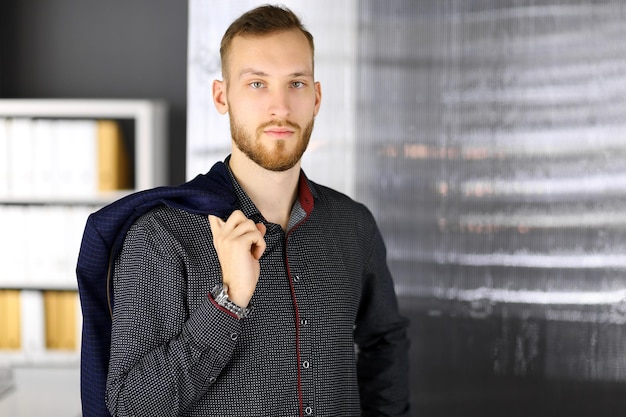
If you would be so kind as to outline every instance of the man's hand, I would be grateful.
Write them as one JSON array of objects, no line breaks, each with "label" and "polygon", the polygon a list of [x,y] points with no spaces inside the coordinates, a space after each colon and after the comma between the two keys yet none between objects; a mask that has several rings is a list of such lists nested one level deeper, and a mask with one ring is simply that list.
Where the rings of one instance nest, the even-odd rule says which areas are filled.
[{"label": "man's hand", "polygon": [[249,303],[257,284],[260,273],[260,265],[259,261],[266,247],[264,237],[266,230],[265,224],[260,223],[256,224],[245,216],[241,211],[235,210],[225,222],[216,216],[209,215],[209,221],[213,237],[213,241],[222,270],[223,282],[228,288],[228,295],[231,300],[238,305],[245,308]]}]

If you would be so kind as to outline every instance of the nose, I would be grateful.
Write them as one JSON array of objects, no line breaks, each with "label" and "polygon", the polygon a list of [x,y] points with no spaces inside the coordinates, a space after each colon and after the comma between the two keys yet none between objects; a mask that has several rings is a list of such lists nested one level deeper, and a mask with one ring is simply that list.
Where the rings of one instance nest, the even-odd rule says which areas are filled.
[{"label": "nose", "polygon": [[276,89],[270,93],[269,113],[271,117],[278,119],[286,120],[290,114],[290,107],[289,102],[288,91],[281,89]]}]

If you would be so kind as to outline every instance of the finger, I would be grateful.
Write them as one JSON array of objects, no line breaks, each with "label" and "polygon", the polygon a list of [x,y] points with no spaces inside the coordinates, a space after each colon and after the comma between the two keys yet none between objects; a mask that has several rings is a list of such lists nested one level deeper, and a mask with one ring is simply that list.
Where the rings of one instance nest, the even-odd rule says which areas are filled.
[{"label": "finger", "polygon": [[259,260],[262,256],[266,248],[266,243],[263,237],[262,236],[257,240],[255,241],[251,247],[251,253],[253,257],[257,260]]},{"label": "finger", "polygon": [[226,221],[223,230],[223,234],[230,234],[234,231],[236,231],[235,236],[243,234],[248,232],[251,230],[255,230],[253,221],[247,218],[243,212],[239,210],[234,210],[231,214]]},{"label": "finger", "polygon": [[257,229],[261,235],[260,239],[256,240],[253,244],[251,248],[251,253],[255,259],[259,260],[263,254],[266,248],[266,243],[264,239],[265,234],[267,229],[264,223],[256,223],[255,225]]},{"label": "finger", "polygon": [[[244,214],[239,210],[234,210],[231,214],[226,221],[225,221],[219,217],[213,215],[209,215],[209,221],[212,231],[214,235],[221,235],[225,236],[228,235],[241,224],[248,220]],[[241,232],[243,229],[239,231]]]},{"label": "finger", "polygon": [[228,217],[226,221],[227,223],[231,223],[235,224],[235,225],[248,220],[248,219],[244,213],[240,210],[234,210]]},{"label": "finger", "polygon": [[224,227],[225,223],[222,219],[218,217],[213,215],[209,215],[208,218],[210,225],[211,230],[215,233],[220,230]]}]

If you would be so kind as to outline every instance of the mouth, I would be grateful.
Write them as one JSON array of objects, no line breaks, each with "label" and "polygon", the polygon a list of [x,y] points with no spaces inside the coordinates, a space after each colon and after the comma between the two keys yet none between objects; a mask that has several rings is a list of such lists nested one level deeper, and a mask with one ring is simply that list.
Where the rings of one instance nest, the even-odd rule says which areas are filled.
[{"label": "mouth", "polygon": [[274,138],[280,138],[278,139],[286,138],[294,134],[295,131],[293,129],[281,127],[269,127],[263,130],[263,132],[267,135]]}]

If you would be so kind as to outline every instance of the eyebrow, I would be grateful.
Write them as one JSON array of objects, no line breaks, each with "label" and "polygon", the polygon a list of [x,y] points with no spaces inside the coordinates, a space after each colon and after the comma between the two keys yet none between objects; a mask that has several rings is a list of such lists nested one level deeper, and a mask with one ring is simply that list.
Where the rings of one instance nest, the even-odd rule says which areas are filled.
[{"label": "eyebrow", "polygon": [[[262,70],[257,70],[253,68],[244,68],[239,75],[240,78],[246,75],[260,76],[262,77],[270,75]],[[311,71],[297,71],[288,75],[291,77],[312,77],[313,75]]]}]

